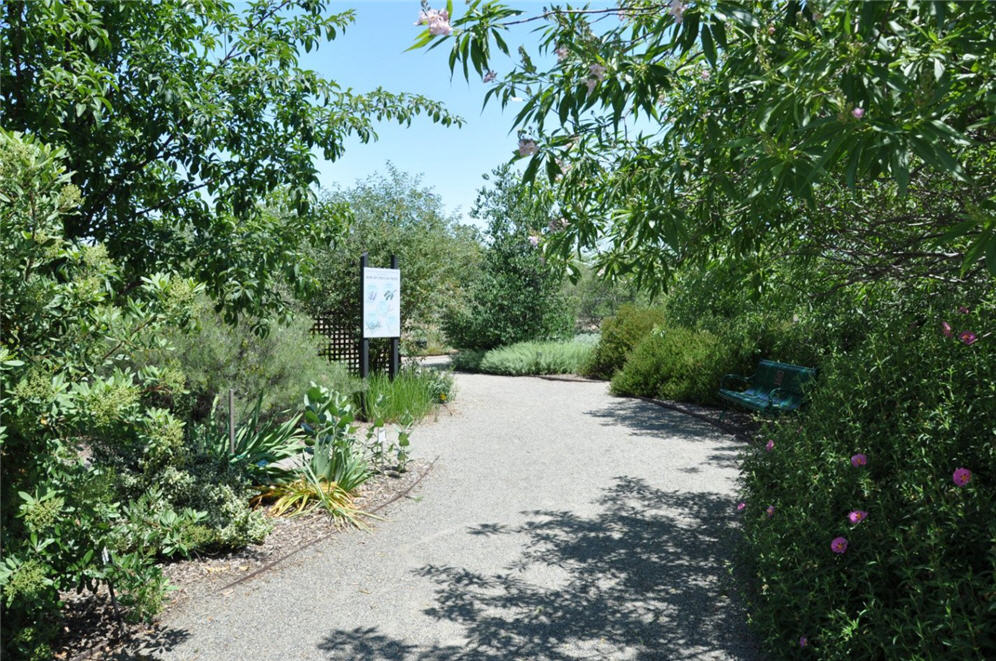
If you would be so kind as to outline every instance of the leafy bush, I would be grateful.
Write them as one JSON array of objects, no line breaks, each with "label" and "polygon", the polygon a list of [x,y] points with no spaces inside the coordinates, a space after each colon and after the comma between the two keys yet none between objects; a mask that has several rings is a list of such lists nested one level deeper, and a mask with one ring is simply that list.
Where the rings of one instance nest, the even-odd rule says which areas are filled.
[{"label": "leafy bush", "polygon": [[453,368],[458,371],[469,372],[479,372],[481,363],[484,357],[489,352],[483,351],[464,349],[452,355],[451,362]]},{"label": "leafy bush", "polygon": [[354,387],[345,368],[318,356],[318,343],[310,333],[313,321],[302,313],[289,312],[283,323],[246,319],[235,325],[226,322],[206,297],[197,300],[196,315],[198,322],[195,332],[172,332],[165,337],[166,346],[148,354],[145,359],[155,364],[167,364],[186,376],[193,419],[203,420],[215,415],[227,414],[227,390],[235,389],[238,421],[253,409],[256,398],[262,396],[258,418],[266,420],[298,406],[311,381],[338,391],[349,391]]},{"label": "leafy bush", "polygon": [[607,318],[602,322],[600,339],[597,346],[582,370],[586,376],[610,380],[614,374],[623,367],[629,352],[656,327],[664,323],[666,319],[664,309],[655,307],[644,307],[626,304],[621,306],[614,316]]},{"label": "leafy bush", "polygon": [[996,453],[993,446],[992,412],[996,410],[996,360],[989,326],[996,310],[990,288],[976,295],[964,290],[957,297],[928,287],[884,296],[881,287],[870,288],[876,296],[855,296],[856,307],[869,312],[864,338],[848,351],[834,350],[823,366],[820,386],[812,395],[811,406],[798,417],[784,418],[764,429],[760,445],[772,440],[770,452],[759,447],[747,452],[743,462],[744,546],[741,556],[751,579],[750,616],[775,658],[798,658],[800,638],[804,636],[814,656],[827,659],[936,658],[996,658],[996,620],[993,602],[996,528]]}]

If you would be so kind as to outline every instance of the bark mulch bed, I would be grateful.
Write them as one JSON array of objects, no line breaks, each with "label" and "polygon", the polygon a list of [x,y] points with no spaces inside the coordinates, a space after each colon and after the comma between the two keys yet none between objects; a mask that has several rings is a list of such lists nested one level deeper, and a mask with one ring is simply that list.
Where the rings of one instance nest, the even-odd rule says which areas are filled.
[{"label": "bark mulch bed", "polygon": [[[190,600],[195,600],[216,592],[223,592],[268,570],[298,552],[336,533],[340,528],[329,516],[314,509],[299,516],[270,518],[273,528],[262,544],[220,555],[196,557],[162,564],[163,573],[175,589],[167,595],[164,613]],[[119,621],[108,593],[103,588],[96,594],[64,594],[62,634],[55,646],[55,659],[77,660],[113,657],[115,648],[141,637],[144,650],[173,647],[176,633],[155,624],[127,624]],[[357,508],[373,515],[388,505],[405,497],[430,471],[433,464],[425,461],[414,461],[406,472],[378,474],[359,488],[356,500]],[[366,519],[367,525],[376,526],[376,519]]]}]

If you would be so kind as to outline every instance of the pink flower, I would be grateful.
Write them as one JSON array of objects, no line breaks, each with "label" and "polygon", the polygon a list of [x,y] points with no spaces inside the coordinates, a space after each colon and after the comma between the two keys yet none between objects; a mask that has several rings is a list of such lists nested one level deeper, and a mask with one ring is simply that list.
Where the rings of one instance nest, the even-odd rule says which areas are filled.
[{"label": "pink flower", "polygon": [[945,336],[949,338],[953,336],[953,330],[950,324],[946,321],[942,321],[942,332]]},{"label": "pink flower", "polygon": [[683,4],[680,0],[671,0],[670,6],[668,13],[674,17],[677,24],[681,24],[683,21],[683,15],[687,8],[687,5]]},{"label": "pink flower", "polygon": [[766,509],[767,516],[770,518],[772,517],[775,511],[775,506],[771,505],[769,505]]},{"label": "pink flower", "polygon": [[739,502],[736,507],[737,511],[742,511],[746,508],[746,503],[744,502]]},{"label": "pink flower", "polygon": [[953,472],[953,481],[958,487],[963,486],[971,480],[972,474],[970,470],[966,468],[960,467]]},{"label": "pink flower", "polygon": [[864,109],[860,107],[855,107],[852,111],[852,115],[857,119],[862,119],[865,113]]},{"label": "pink flower", "polygon": [[534,247],[537,247],[539,243],[539,237],[535,235],[531,235],[529,236],[529,240],[530,244]]},{"label": "pink flower", "polygon": [[600,64],[597,63],[589,65],[589,69],[592,77],[599,81],[603,80],[605,76],[606,67]]},{"label": "pink flower", "polygon": [[958,312],[962,314],[968,314],[970,311],[968,307],[962,305],[958,307]]},{"label": "pink flower", "polygon": [[852,466],[857,467],[863,466],[867,464],[867,459],[866,455],[862,453],[859,453],[852,456],[850,460]]},{"label": "pink flower", "polygon": [[868,517],[868,513],[866,511],[858,510],[854,510],[849,513],[848,517],[849,521],[853,524],[859,523]]},{"label": "pink flower", "polygon": [[431,34],[437,36],[444,35],[450,35],[452,32],[452,28],[449,23],[449,16],[446,9],[429,9],[420,11],[418,20],[414,25],[427,25]]},{"label": "pink flower", "polygon": [[766,451],[770,452],[774,449],[775,445],[773,440],[769,440],[765,446]]},{"label": "pink flower", "polygon": [[519,140],[518,149],[519,155],[523,157],[535,154],[538,150],[537,143],[533,140],[524,138]]},{"label": "pink flower", "polygon": [[803,648],[808,646],[808,638],[805,636],[801,636],[799,640],[799,648]]},{"label": "pink flower", "polygon": [[767,29],[767,33],[770,35],[774,35],[776,31],[776,29],[774,25],[769,25]]},{"label": "pink flower", "polygon": [[832,540],[831,545],[831,549],[834,553],[839,554],[845,553],[848,547],[848,540],[843,537],[837,537]]},{"label": "pink flower", "polygon": [[567,58],[569,53],[568,48],[564,46],[560,46],[554,51],[557,56],[559,62],[563,62]]},{"label": "pink flower", "polygon": [[711,75],[709,71],[707,70],[702,70],[699,75],[702,80],[707,81],[710,79]]},{"label": "pink flower", "polygon": [[484,74],[483,79],[483,83],[488,83],[493,82],[496,78],[496,74],[493,70],[489,70]]},{"label": "pink flower", "polygon": [[590,77],[585,80],[585,84],[588,89],[588,94],[591,94],[596,86],[597,86],[599,81],[595,78]]},{"label": "pink flower", "polygon": [[977,337],[976,334],[970,331],[964,331],[959,334],[959,339],[967,345],[971,345],[977,341]]}]

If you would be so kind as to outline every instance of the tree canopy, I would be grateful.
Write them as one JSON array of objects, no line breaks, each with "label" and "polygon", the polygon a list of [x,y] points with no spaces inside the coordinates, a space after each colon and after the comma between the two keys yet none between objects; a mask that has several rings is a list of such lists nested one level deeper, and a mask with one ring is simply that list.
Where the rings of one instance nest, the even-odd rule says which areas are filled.
[{"label": "tree canopy", "polygon": [[[415,45],[433,47],[451,41],[450,66],[495,82],[484,102],[524,101],[514,120],[529,181],[541,173],[557,185],[558,209],[567,222],[546,237],[546,254],[567,257],[573,251],[594,250],[608,275],[631,272],[646,285],[660,286],[674,269],[691,260],[701,262],[720,255],[781,254],[814,245],[836,257],[877,243],[875,256],[903,262],[926,256],[928,273],[957,279],[986,262],[996,274],[996,195],[992,187],[996,92],[996,46],[992,3],[898,2],[662,2],[627,0],[611,10],[561,5],[530,15],[499,2],[475,0],[451,20],[452,34],[422,33]],[[508,54],[507,30],[523,22],[539,26],[536,51],[520,49],[518,62],[503,76],[491,71],[497,50]],[[885,218],[868,218],[867,198],[892,200]],[[913,192],[947,192],[925,213]]]},{"label": "tree canopy", "polygon": [[101,241],[134,277],[165,267],[182,269],[207,284],[214,298],[234,310],[265,306],[275,275],[296,276],[298,240],[313,229],[302,220],[317,176],[317,154],[333,161],[342,154],[346,137],[356,135],[364,142],[375,138],[375,121],[386,119],[407,123],[420,113],[446,125],[459,121],[438,103],[418,95],[396,94],[379,88],[361,95],[299,65],[299,56],[340,34],[353,19],[352,11],[332,12],[326,0],[255,0],[236,7],[222,0],[143,2],[82,2],[5,0],[0,22],[0,123],[5,129],[21,131],[65,151],[73,182],[81,192],[83,205],[63,220],[67,237]]}]

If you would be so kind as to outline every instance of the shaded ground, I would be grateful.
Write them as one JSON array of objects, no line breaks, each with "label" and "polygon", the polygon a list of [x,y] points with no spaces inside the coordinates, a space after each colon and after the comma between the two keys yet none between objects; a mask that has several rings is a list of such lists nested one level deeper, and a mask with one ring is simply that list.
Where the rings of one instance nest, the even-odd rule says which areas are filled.
[{"label": "shaded ground", "polygon": [[371,533],[349,532],[324,540],[277,567],[224,593],[188,602],[165,618],[159,643],[121,650],[116,658],[237,659],[758,659],[727,581],[735,521],[736,455],[742,445],[704,421],[641,401],[609,397],[605,384],[459,374],[453,414],[416,430],[412,446],[424,459],[439,457],[433,472],[408,499],[390,506]]}]

